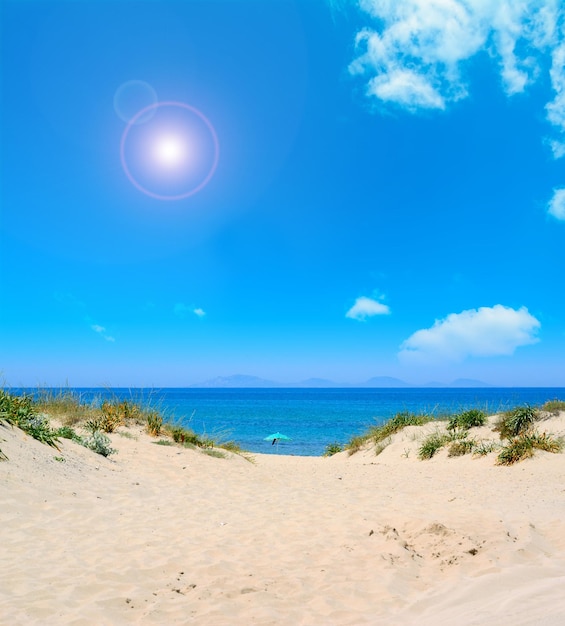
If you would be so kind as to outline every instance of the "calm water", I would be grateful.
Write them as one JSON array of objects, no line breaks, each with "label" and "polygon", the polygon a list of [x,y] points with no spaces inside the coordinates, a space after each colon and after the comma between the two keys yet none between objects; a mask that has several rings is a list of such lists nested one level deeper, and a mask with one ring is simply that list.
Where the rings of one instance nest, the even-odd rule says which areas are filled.
[{"label": "calm water", "polygon": [[[491,414],[525,403],[539,405],[550,399],[565,400],[565,388],[411,389],[192,389],[142,389],[73,389],[87,402],[98,402],[105,397],[127,398],[157,407],[168,418],[190,427],[199,434],[208,434],[223,440],[234,440],[247,450],[257,452],[313,456],[322,454],[327,444],[335,442],[344,443],[370,426],[385,421],[399,411],[426,412],[438,415],[479,407]],[[263,438],[278,431],[292,438],[275,446]]]}]

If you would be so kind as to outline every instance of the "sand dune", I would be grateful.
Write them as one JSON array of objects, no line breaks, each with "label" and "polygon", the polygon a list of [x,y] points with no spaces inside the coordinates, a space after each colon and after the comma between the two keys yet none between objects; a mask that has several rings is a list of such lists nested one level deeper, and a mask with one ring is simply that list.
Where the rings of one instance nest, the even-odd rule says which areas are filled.
[{"label": "sand dune", "polygon": [[[228,624],[287,625],[419,624],[497,625],[504,624],[565,624],[565,455],[538,452],[535,458],[510,467],[495,466],[495,456],[449,458],[444,451],[427,462],[416,458],[422,434],[436,427],[428,425],[399,432],[379,457],[371,450],[325,458],[255,455],[253,464],[240,457],[212,458],[198,451],[157,445],[141,431],[133,431],[135,439],[113,434],[111,443],[119,452],[106,459],[69,441],[63,441],[60,452],[34,441],[17,429],[0,427],[1,448],[10,459],[0,465],[0,624]],[[565,434],[564,413],[542,424],[550,433]]]}]

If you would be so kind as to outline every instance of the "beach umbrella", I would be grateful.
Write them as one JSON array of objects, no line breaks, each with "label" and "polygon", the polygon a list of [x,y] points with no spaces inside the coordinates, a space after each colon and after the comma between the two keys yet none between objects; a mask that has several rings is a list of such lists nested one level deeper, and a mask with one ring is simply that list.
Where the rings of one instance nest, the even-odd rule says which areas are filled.
[{"label": "beach umbrella", "polygon": [[278,450],[278,444],[279,440],[290,440],[290,437],[287,436],[279,432],[276,432],[264,438],[264,440],[272,440],[272,445],[277,444],[277,452]]}]

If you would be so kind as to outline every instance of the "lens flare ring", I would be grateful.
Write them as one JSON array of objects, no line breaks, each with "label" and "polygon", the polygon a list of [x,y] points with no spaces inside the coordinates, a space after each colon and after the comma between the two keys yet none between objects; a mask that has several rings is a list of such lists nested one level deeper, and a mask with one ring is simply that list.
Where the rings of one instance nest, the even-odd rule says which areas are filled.
[{"label": "lens flare ring", "polygon": [[[158,102],[146,107],[138,112],[135,116],[130,119],[122,135],[120,146],[120,156],[122,166],[127,177],[136,188],[145,194],[155,199],[169,201],[179,200],[190,197],[204,188],[213,176],[217,167],[219,156],[219,142],[214,128],[209,120],[197,109],[191,106],[181,102],[171,101],[165,102]],[[171,194],[170,195],[157,193],[149,189],[139,182],[131,171],[126,158],[126,151],[128,139],[131,130],[138,125],[139,120],[145,117],[149,114],[154,114],[160,109],[167,107],[174,107],[178,109],[183,109],[196,116],[204,125],[209,134],[211,140],[213,153],[210,165],[206,174],[196,186],[183,193]]]}]

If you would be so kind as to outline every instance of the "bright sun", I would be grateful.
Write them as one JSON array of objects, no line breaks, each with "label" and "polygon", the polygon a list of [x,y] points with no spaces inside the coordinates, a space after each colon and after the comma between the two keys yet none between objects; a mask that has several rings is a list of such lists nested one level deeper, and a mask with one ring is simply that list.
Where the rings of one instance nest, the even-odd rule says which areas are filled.
[{"label": "bright sun", "polygon": [[173,136],[164,136],[157,140],[155,144],[155,156],[161,165],[168,167],[174,167],[179,165],[186,159],[186,146],[184,142],[178,138]]}]

